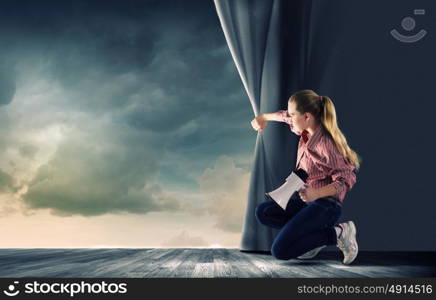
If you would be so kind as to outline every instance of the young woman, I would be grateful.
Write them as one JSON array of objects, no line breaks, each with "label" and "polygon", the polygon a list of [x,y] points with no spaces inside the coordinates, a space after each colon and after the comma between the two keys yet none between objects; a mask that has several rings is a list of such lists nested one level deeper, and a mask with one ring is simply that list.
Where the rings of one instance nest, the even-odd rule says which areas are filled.
[{"label": "young woman", "polygon": [[271,249],[272,255],[278,259],[286,260],[292,258],[308,259],[316,256],[321,249],[328,245],[336,245],[344,254],[343,264],[349,264],[356,258],[358,251],[358,245],[356,239],[356,227],[353,220],[335,225],[341,214],[342,204],[346,194],[353,186],[356,181],[355,171],[359,169],[361,158],[348,146],[347,141],[337,124],[335,107],[331,99],[326,96],[320,96],[311,90],[303,90],[295,93],[289,98],[287,110],[280,110],[274,113],[266,113],[258,116],[250,122],[255,130],[262,131],[266,126],[268,121],[278,121],[288,123],[292,132],[300,136],[297,157],[296,169],[303,168],[309,176],[304,187],[292,195],[285,211],[276,202],[268,198],[256,208],[256,218],[260,223],[280,230],[274,241]]}]

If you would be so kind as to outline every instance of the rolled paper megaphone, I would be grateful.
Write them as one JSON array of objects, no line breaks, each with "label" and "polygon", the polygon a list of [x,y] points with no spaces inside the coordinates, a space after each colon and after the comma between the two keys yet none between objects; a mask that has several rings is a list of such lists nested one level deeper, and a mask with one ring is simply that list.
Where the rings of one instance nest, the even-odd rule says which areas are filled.
[{"label": "rolled paper megaphone", "polygon": [[292,172],[286,179],[285,183],[278,188],[272,191],[265,194],[272,198],[275,201],[285,210],[291,196],[297,191],[303,187],[309,175],[302,169],[297,170]]}]

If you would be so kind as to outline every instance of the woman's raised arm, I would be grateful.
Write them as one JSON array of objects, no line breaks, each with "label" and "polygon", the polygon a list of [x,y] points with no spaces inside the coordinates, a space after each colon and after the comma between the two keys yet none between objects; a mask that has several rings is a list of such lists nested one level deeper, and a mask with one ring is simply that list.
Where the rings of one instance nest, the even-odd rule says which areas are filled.
[{"label": "woman's raised arm", "polygon": [[287,123],[285,117],[286,119],[287,115],[286,110],[280,110],[276,112],[266,113],[261,114],[254,118],[251,122],[251,124],[254,130],[258,131],[260,130],[261,131],[267,126],[267,122],[270,121],[286,122]]}]

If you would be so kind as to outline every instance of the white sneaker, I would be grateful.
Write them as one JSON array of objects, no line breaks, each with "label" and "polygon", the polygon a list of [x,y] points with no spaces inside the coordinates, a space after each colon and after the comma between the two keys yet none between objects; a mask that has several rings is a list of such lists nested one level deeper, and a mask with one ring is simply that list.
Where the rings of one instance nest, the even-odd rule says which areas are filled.
[{"label": "white sneaker", "polygon": [[356,238],[356,234],[357,230],[353,221],[348,221],[347,223],[343,223],[337,224],[343,228],[339,238],[337,238],[337,247],[342,251],[344,256],[343,263],[345,264],[349,264],[354,261],[357,256],[358,252],[358,246]]},{"label": "white sneaker", "polygon": [[327,245],[323,245],[323,246],[318,247],[311,250],[307,252],[302,255],[297,257],[299,259],[309,259],[314,257]]}]

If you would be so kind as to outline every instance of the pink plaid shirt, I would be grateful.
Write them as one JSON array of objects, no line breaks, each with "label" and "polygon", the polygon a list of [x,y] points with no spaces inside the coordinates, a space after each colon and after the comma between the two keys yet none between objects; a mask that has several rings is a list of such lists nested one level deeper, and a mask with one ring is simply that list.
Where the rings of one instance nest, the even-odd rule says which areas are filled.
[{"label": "pink plaid shirt", "polygon": [[303,168],[308,174],[307,184],[314,188],[320,188],[332,183],[337,192],[334,196],[342,202],[347,192],[352,188],[356,181],[356,176],[354,172],[355,166],[346,160],[344,156],[340,153],[332,139],[326,134],[320,125],[311,137],[306,130],[302,132],[295,130],[291,124],[291,118],[288,117],[287,110],[280,110],[274,114],[274,120],[289,124],[291,131],[300,136],[297,155],[296,168]]}]

